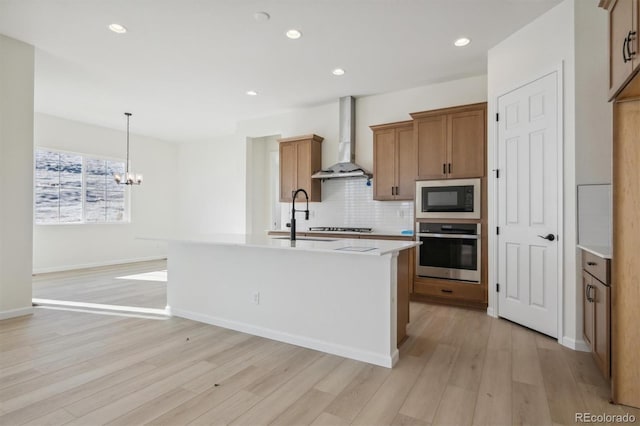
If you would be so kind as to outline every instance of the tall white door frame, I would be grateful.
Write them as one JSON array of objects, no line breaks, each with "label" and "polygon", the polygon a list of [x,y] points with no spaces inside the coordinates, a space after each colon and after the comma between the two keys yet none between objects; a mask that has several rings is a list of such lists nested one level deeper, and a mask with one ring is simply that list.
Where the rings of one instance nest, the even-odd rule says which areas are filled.
[{"label": "tall white door frame", "polygon": [[498,140],[498,124],[495,119],[497,111],[498,99],[504,95],[552,73],[557,73],[557,111],[558,117],[557,136],[558,182],[557,193],[558,219],[557,223],[558,249],[557,324],[557,341],[562,344],[564,333],[564,272],[565,268],[564,259],[565,242],[564,223],[564,98],[564,81],[563,62],[551,68],[525,79],[520,83],[501,89],[495,96],[489,112],[489,124],[493,129],[493,136],[489,153],[489,179],[488,186],[490,190],[488,210],[489,227],[490,231],[488,241],[489,263],[488,284],[489,296],[487,312],[489,316],[498,317],[500,312],[496,284],[498,283],[499,267],[498,236],[496,232],[499,211],[498,182],[496,176],[495,169],[499,163]]}]

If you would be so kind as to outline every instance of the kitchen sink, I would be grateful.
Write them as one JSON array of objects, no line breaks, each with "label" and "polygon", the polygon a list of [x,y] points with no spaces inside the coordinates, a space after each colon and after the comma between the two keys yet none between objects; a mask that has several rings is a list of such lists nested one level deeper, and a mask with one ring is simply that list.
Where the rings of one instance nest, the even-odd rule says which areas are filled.
[{"label": "kitchen sink", "polygon": [[[321,241],[328,242],[337,241],[336,239],[318,238],[300,237],[296,237],[296,240],[315,241]],[[288,240],[291,238],[289,237],[273,237],[272,239]]]}]

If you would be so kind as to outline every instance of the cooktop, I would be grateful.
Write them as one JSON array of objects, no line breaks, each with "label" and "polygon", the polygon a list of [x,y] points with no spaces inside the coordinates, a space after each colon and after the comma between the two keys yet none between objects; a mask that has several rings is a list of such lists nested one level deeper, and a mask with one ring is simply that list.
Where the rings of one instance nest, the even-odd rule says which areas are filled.
[{"label": "cooktop", "polygon": [[362,233],[372,233],[372,228],[349,227],[310,227],[308,231],[313,231],[336,232],[341,232]]}]

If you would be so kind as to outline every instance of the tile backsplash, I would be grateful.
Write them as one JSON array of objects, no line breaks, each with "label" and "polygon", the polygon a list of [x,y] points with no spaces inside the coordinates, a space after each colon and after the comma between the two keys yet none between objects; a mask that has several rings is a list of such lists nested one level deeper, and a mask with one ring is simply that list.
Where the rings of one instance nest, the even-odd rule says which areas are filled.
[{"label": "tile backsplash", "polygon": [[[365,179],[331,179],[322,182],[322,202],[309,204],[310,216],[309,221],[305,221],[303,215],[296,215],[298,231],[304,231],[311,227],[319,226],[370,227],[376,232],[398,233],[403,230],[413,230],[414,201],[373,201],[373,185],[367,187]],[[285,224],[290,221],[291,209],[291,203],[282,203],[281,210],[281,228],[285,228]],[[301,204],[300,208],[304,208]]]}]

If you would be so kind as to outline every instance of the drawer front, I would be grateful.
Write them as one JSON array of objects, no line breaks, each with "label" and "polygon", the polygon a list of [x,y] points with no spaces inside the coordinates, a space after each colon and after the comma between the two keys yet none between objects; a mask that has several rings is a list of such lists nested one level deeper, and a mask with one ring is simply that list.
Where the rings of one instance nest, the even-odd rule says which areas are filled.
[{"label": "drawer front", "polygon": [[611,284],[610,283],[610,275],[609,260],[599,257],[588,252],[583,250],[582,253],[583,253],[582,258],[583,269],[595,277],[600,281],[607,285]]},{"label": "drawer front", "polygon": [[477,301],[483,301],[485,296],[483,286],[476,284],[469,284],[449,283],[441,281],[439,282],[427,282],[415,280],[414,285],[414,293],[421,294],[446,299]]}]

